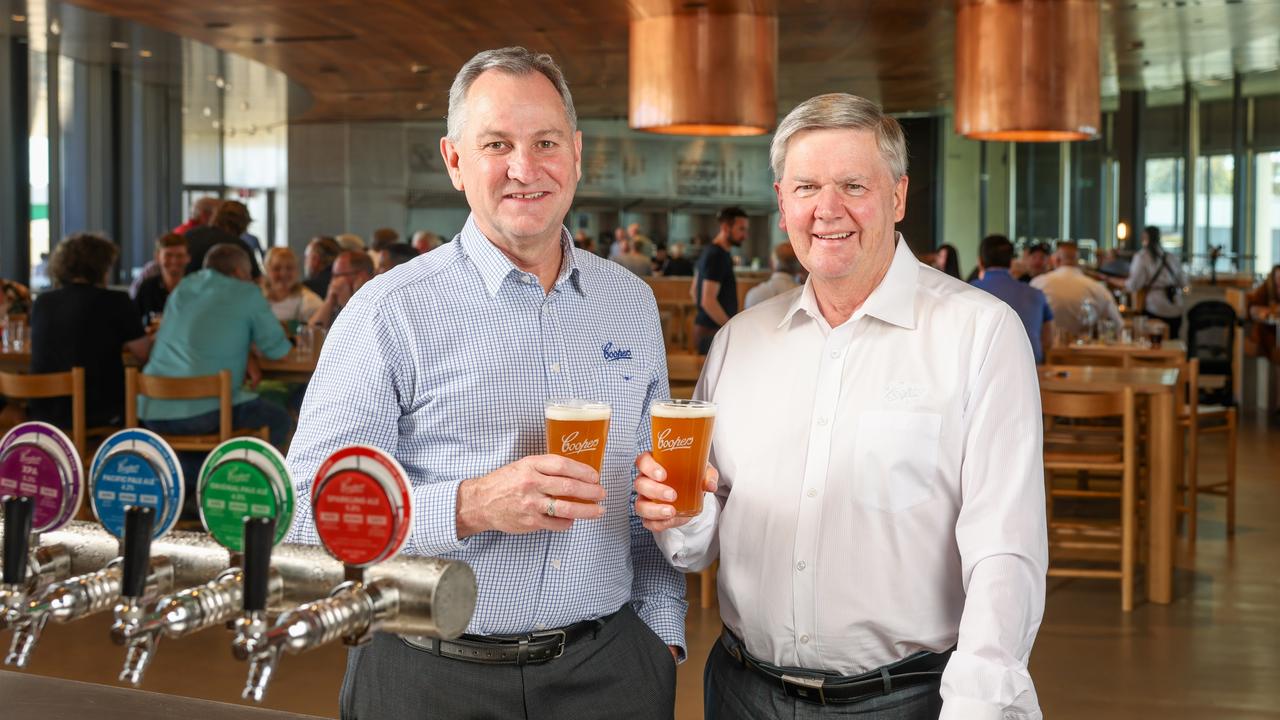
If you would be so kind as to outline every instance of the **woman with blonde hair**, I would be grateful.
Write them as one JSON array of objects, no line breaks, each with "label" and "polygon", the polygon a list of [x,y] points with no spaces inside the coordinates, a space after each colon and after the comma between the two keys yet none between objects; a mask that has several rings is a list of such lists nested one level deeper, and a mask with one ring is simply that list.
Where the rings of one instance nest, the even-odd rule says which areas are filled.
[{"label": "woman with blonde hair", "polygon": [[297,255],[288,247],[274,247],[267,253],[265,261],[266,271],[266,280],[264,284],[264,294],[276,318],[294,330],[299,324],[306,324],[323,303],[322,299],[311,290],[302,284]]}]

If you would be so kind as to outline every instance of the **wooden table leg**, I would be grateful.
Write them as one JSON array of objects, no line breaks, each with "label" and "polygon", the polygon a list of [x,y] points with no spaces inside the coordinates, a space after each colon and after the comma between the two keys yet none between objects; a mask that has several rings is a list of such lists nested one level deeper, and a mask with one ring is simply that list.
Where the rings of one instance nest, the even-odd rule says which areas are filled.
[{"label": "wooden table leg", "polygon": [[1180,445],[1176,437],[1176,423],[1171,392],[1161,392],[1150,395],[1150,436],[1148,446],[1150,475],[1148,531],[1149,535],[1147,576],[1149,601],[1166,605],[1172,601],[1176,516],[1177,470],[1181,464],[1178,460]]}]

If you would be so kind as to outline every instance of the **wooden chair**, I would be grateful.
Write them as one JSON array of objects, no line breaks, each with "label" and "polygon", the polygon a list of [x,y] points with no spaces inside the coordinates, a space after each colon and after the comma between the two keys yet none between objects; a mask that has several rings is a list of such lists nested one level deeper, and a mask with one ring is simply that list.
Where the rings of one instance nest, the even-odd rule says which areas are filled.
[{"label": "wooden chair", "polygon": [[252,429],[232,429],[232,392],[230,371],[225,369],[214,375],[195,377],[167,377],[149,376],[138,372],[137,368],[129,367],[126,371],[126,427],[138,427],[137,398],[138,394],[155,399],[184,399],[217,398],[219,402],[219,431],[215,434],[180,435],[160,434],[177,451],[209,451],[230,438],[240,436],[258,437],[264,440],[269,440],[269,430],[266,426]]},{"label": "wooden chair", "polygon": [[[1070,393],[1041,391],[1042,410],[1046,418],[1092,420],[1120,418],[1124,441],[1117,452],[1099,451],[1070,444],[1046,447],[1044,454],[1050,556],[1049,577],[1115,578],[1121,581],[1121,607],[1126,612],[1133,609],[1136,567],[1139,551],[1136,457],[1136,423],[1133,391],[1127,388],[1120,393]],[[1056,499],[1079,501],[1120,501],[1119,523],[1109,523],[1093,518],[1065,519],[1054,516]],[[1091,487],[1057,486],[1054,473],[1101,475],[1119,477],[1118,487],[1102,489],[1099,481]],[[1097,559],[1110,559],[1115,550],[1119,551],[1119,569],[1096,568]],[[1070,565],[1066,554],[1083,551],[1085,558],[1091,566]]]},{"label": "wooden chair", "polygon": [[20,400],[71,397],[71,440],[83,462],[88,462],[84,375],[84,369],[79,366],[65,372],[40,374],[24,374],[0,372],[0,394],[6,398]]}]

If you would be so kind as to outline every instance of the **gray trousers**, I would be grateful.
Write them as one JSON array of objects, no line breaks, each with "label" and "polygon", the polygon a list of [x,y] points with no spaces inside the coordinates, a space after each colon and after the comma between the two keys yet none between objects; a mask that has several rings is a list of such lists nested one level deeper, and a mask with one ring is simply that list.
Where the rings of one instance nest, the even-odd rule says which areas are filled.
[{"label": "gray trousers", "polygon": [[669,720],[674,716],[676,667],[667,645],[626,606],[595,635],[569,645],[561,657],[537,665],[487,665],[441,657],[407,644],[398,636],[380,633],[368,645],[350,650],[341,695],[342,720],[404,720],[426,718],[456,719],[489,718],[540,720],[610,719]]},{"label": "gray trousers", "polygon": [[830,703],[824,706],[787,696],[780,685],[746,668],[731,655],[720,640],[713,644],[704,672],[704,720],[806,720],[812,718],[857,718],[861,720],[937,720],[941,712],[942,702],[939,692],[940,682],[918,685],[894,691],[886,695],[852,703]]}]

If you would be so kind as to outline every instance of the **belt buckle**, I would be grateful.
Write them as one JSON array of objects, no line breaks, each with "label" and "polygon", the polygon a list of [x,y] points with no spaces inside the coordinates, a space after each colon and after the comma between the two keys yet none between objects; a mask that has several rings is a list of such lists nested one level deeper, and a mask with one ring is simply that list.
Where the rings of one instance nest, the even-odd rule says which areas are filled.
[{"label": "belt buckle", "polygon": [[559,659],[564,653],[567,642],[567,632],[563,629],[548,630],[550,631],[535,632],[530,634],[530,638],[539,638],[559,636],[560,640],[557,654],[549,659]]},{"label": "belt buckle", "polygon": [[821,705],[826,705],[824,690],[825,681],[821,678],[814,678],[783,674],[780,679],[783,685],[784,691],[787,696],[811,702],[815,702]]}]

